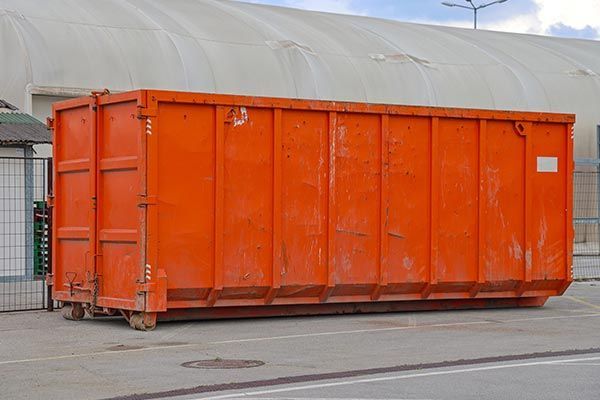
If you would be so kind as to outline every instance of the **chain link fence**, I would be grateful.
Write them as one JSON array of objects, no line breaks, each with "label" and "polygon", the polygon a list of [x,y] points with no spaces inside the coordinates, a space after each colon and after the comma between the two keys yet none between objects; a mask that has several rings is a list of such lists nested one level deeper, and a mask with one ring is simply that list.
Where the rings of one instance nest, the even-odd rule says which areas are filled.
[{"label": "chain link fence", "polygon": [[574,221],[575,237],[573,250],[574,260],[573,272],[575,279],[596,279],[600,278],[600,200],[599,194],[600,184],[600,173],[596,170],[577,170],[574,174]]},{"label": "chain link fence", "polygon": [[48,294],[45,279],[50,259],[51,251],[49,236],[50,219],[46,201],[48,190],[47,184],[50,170],[50,160],[41,158],[13,157],[0,157],[0,312],[48,308]]},{"label": "chain link fence", "polygon": [[573,251],[573,274],[575,279],[600,279],[600,124],[597,128],[596,143],[597,158],[581,158],[576,160],[573,180],[574,188],[573,220],[575,233]]}]

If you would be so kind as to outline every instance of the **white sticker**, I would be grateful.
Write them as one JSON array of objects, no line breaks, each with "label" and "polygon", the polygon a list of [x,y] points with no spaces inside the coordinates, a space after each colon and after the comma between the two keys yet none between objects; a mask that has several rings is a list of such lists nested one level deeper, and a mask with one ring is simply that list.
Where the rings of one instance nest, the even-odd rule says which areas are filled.
[{"label": "white sticker", "polygon": [[537,157],[537,172],[541,172],[545,173],[552,172],[558,172],[558,158],[556,157]]}]

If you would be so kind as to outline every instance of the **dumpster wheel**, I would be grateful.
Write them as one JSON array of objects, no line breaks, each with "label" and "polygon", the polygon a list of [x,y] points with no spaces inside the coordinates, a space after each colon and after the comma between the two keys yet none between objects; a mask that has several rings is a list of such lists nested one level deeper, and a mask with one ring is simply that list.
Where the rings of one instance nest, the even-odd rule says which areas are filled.
[{"label": "dumpster wheel", "polygon": [[85,315],[85,311],[81,303],[65,303],[62,308],[61,312],[63,317],[68,320],[78,321],[82,319]]},{"label": "dumpster wheel", "polygon": [[131,327],[137,330],[144,331],[152,331],[156,326],[156,313],[152,313],[136,312],[131,315],[129,319],[129,323]]}]

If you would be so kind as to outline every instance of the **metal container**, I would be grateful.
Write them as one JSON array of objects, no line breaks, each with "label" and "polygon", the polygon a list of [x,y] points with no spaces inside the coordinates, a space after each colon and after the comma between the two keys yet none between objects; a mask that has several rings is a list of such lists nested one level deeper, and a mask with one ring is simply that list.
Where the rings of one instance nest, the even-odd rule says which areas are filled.
[{"label": "metal container", "polygon": [[79,320],[86,310],[92,314],[121,312],[136,329],[151,329],[161,319],[428,309],[543,305],[549,296],[562,294],[571,282],[572,238],[572,181],[573,115],[347,103],[143,90],[118,94],[99,94],[54,104],[54,154],[53,263],[54,299],[65,303],[65,317]]}]

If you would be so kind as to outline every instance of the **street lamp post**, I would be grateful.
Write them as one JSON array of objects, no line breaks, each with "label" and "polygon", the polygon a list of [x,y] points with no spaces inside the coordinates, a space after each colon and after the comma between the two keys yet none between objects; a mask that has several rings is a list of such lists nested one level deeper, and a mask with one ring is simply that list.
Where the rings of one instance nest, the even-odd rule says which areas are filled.
[{"label": "street lamp post", "polygon": [[488,3],[477,6],[474,5],[473,0],[466,0],[469,6],[462,5],[454,3],[446,2],[442,2],[441,4],[448,7],[457,7],[472,10],[474,15],[474,29],[477,29],[477,19],[479,10],[495,4],[501,4],[509,0],[498,0]]}]

